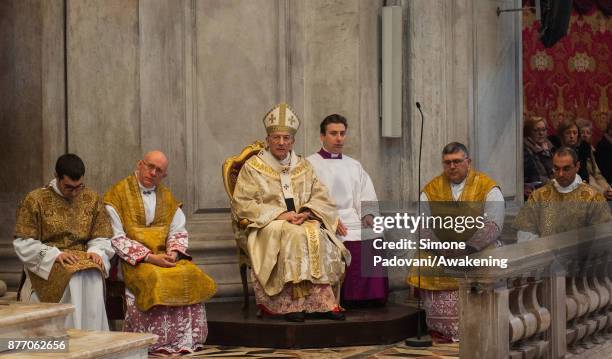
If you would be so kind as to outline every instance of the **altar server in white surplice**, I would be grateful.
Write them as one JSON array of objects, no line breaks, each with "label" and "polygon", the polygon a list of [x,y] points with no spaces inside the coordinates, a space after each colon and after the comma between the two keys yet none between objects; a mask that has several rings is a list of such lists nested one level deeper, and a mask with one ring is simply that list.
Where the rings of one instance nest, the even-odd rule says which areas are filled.
[{"label": "altar server in white surplice", "polygon": [[388,292],[388,280],[385,273],[371,266],[374,253],[373,240],[381,236],[374,233],[372,229],[373,218],[378,214],[377,198],[373,184],[369,176],[358,161],[343,154],[343,150],[348,128],[347,120],[342,116],[335,113],[326,117],[320,124],[320,136],[322,147],[319,152],[313,154],[307,158],[314,168],[318,177],[328,189],[331,196],[335,200],[340,219],[336,234],[351,254],[352,262],[347,271],[342,290],[342,301],[345,306],[356,307],[385,304]]}]

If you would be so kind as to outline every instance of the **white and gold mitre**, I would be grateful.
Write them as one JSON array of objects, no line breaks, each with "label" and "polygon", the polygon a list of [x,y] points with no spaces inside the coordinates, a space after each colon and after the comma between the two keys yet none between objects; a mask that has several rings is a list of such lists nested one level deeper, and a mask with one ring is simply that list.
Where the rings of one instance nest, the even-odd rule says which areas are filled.
[{"label": "white and gold mitre", "polygon": [[267,113],[264,117],[263,122],[267,132],[269,134],[273,132],[288,132],[293,135],[296,133],[300,125],[300,122],[297,116],[285,102],[279,104]]}]

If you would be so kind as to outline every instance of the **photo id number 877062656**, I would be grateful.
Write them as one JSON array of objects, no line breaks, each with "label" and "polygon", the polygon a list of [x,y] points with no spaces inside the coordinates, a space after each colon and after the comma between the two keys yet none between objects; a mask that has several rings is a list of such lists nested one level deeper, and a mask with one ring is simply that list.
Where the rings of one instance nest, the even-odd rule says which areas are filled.
[{"label": "photo id number 877062656", "polygon": [[56,353],[69,352],[68,338],[0,338],[0,353],[8,351],[25,352]]}]

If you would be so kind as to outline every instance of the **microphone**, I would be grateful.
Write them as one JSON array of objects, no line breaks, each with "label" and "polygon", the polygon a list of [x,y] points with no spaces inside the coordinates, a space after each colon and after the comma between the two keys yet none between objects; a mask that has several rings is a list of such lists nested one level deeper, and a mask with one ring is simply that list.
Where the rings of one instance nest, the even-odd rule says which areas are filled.
[{"label": "microphone", "polygon": [[[421,272],[420,267],[417,267],[419,296],[417,303],[417,333],[416,337],[412,337],[405,340],[405,345],[413,347],[427,347],[432,346],[431,336],[422,334],[422,328],[421,319],[422,315],[421,310],[422,303],[421,282]],[[423,142],[424,119],[424,115],[422,111],[420,102],[417,101],[415,104],[421,115],[421,125],[420,138],[418,162],[418,176],[417,201],[417,216],[421,215],[421,203],[420,199],[421,179],[421,161]],[[421,229],[420,225],[417,229],[417,243],[420,242],[421,236]],[[417,248],[417,254],[419,262],[421,261],[420,245]]]}]

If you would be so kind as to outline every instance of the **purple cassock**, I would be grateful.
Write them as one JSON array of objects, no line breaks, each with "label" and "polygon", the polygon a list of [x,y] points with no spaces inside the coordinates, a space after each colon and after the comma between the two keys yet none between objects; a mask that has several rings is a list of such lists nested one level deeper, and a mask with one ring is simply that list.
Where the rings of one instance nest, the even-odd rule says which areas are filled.
[{"label": "purple cassock", "polygon": [[[322,148],[320,151],[308,157],[319,179],[328,189],[331,196],[335,201],[341,221],[347,229],[347,236],[338,236],[350,252],[352,257],[351,264],[347,269],[341,293],[342,303],[347,306],[366,304],[380,304],[385,303],[388,295],[388,279],[385,271],[382,267],[373,268],[373,255],[384,255],[383,251],[374,249],[373,244],[374,239],[373,232],[362,229],[362,217],[368,214],[375,215],[378,211],[377,199],[371,179],[359,162],[346,155],[331,153]],[[361,207],[365,203],[371,203],[376,204],[376,211],[371,212]]]}]

